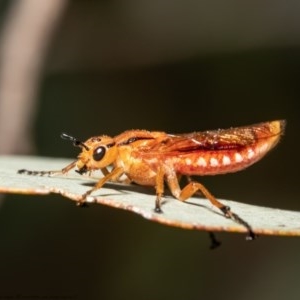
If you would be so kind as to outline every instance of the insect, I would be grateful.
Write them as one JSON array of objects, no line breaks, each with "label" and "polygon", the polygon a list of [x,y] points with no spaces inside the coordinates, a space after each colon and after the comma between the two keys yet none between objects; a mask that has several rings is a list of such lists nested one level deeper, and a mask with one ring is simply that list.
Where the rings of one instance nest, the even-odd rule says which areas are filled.
[{"label": "insect", "polygon": [[[212,204],[222,211],[224,215],[247,227],[251,239],[255,236],[247,222],[243,220],[230,210],[230,208],[219,201],[200,183],[190,179],[191,175],[211,175],[222,174],[242,170],[258,161],[276,145],[284,131],[285,123],[283,119],[269,122],[260,123],[249,126],[190,133],[184,134],[168,134],[164,132],[140,130],[129,130],[114,137],[110,137],[105,135],[92,137],[84,142],[66,134],[62,134],[62,138],[72,141],[74,145],[80,147],[82,151],[79,155],[78,159],[59,171],[37,171],[21,170],[17,172],[32,175],[49,175],[64,174],[75,168],[79,174],[89,173],[95,170],[101,170],[104,175],[94,186],[83,194],[78,204],[84,205],[88,196],[100,188],[108,181],[119,181],[122,175],[126,175],[128,181],[142,185],[156,187],[155,212],[161,212],[161,204],[164,191],[164,184],[167,184],[173,196],[179,200],[184,201],[188,199],[197,192],[201,192]],[[188,184],[181,189],[179,182],[182,176],[187,176],[190,180]],[[112,166],[111,171],[106,167]]]}]

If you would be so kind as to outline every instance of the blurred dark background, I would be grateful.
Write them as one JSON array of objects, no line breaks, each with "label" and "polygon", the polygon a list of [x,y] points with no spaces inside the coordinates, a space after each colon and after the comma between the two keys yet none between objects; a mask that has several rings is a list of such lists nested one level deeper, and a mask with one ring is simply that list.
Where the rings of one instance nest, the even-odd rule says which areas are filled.
[{"label": "blurred dark background", "polygon": [[[39,49],[42,54],[36,67],[27,66],[23,79],[10,86],[10,92],[0,95],[0,148],[2,154],[27,154],[56,157],[76,157],[78,150],[59,138],[60,132],[67,132],[83,140],[91,136],[101,134],[115,135],[127,129],[145,129],[179,133],[237,126],[278,119],[287,119],[286,133],[278,147],[259,163],[242,172],[227,175],[199,178],[217,197],[259,205],[291,210],[299,210],[299,153],[300,41],[300,1],[272,1],[244,3],[237,1],[129,1],[61,1],[48,31],[35,40],[45,42]],[[300,238],[262,237],[253,242],[246,242],[244,235],[222,233],[217,236],[223,242],[222,247],[210,252],[207,233],[170,228],[147,221],[131,213],[95,204],[88,209],[79,209],[70,201],[58,196],[35,197],[11,195],[5,197],[0,208],[0,298],[34,295],[38,297],[53,296],[63,299],[262,299],[299,299]],[[6,78],[4,70],[12,70],[20,55],[28,54],[33,44],[24,35],[31,28],[39,29],[39,25],[23,26],[15,31],[17,47],[14,55],[5,49],[9,25],[21,15],[18,1],[0,1],[1,44],[0,81]],[[29,93],[20,93],[20,103],[15,103],[13,97],[5,107],[4,101],[19,91],[19,83],[24,81],[27,88],[33,86]],[[21,1],[30,13],[42,1],[25,0]],[[15,124],[24,131],[8,129]],[[44,15],[38,11],[37,15],[46,20],[47,10]],[[15,81],[20,72],[15,72],[12,77]]]}]

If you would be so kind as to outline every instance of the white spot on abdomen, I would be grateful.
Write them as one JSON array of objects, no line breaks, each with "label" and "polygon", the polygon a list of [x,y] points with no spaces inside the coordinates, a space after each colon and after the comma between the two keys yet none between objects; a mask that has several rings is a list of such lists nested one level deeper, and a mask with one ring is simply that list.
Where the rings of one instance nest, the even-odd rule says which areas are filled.
[{"label": "white spot on abdomen", "polygon": [[206,161],[203,157],[199,157],[199,159],[197,161],[197,165],[199,166],[206,167],[207,166],[207,162]]},{"label": "white spot on abdomen", "polygon": [[247,158],[250,159],[254,156],[255,153],[254,153],[253,149],[248,149],[248,151]]},{"label": "white spot on abdomen", "polygon": [[211,159],[210,157],[210,165],[211,167],[215,167],[219,165],[217,164],[219,164],[217,159],[212,157]]},{"label": "white spot on abdomen", "polygon": [[190,158],[186,158],[185,161],[185,162],[187,165],[191,165],[192,164],[192,160]]},{"label": "white spot on abdomen", "polygon": [[229,165],[231,162],[231,160],[229,156],[224,155],[222,159],[223,166],[224,165]]},{"label": "white spot on abdomen", "polygon": [[242,162],[243,160],[243,158],[241,154],[239,153],[235,153],[234,157],[236,162],[239,163],[237,162]]}]

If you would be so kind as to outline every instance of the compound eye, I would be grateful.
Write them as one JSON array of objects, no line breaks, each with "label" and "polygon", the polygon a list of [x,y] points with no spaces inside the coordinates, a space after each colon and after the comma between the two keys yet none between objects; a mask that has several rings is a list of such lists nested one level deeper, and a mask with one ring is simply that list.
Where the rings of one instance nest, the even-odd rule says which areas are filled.
[{"label": "compound eye", "polygon": [[93,153],[93,159],[96,161],[100,161],[104,156],[106,152],[106,148],[102,146],[101,146],[97,148],[96,148]]}]

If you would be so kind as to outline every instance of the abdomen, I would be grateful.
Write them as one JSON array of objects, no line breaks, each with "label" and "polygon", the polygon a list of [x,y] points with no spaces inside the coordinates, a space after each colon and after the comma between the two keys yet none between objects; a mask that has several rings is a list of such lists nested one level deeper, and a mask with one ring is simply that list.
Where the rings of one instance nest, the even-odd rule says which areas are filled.
[{"label": "abdomen", "polygon": [[256,135],[252,143],[244,147],[229,149],[197,151],[198,152],[184,154],[172,158],[174,167],[177,173],[188,175],[213,175],[234,172],[244,169],[258,161],[270,151],[278,142],[282,133],[284,125],[284,121],[275,121],[270,123],[260,131],[255,132]]}]

